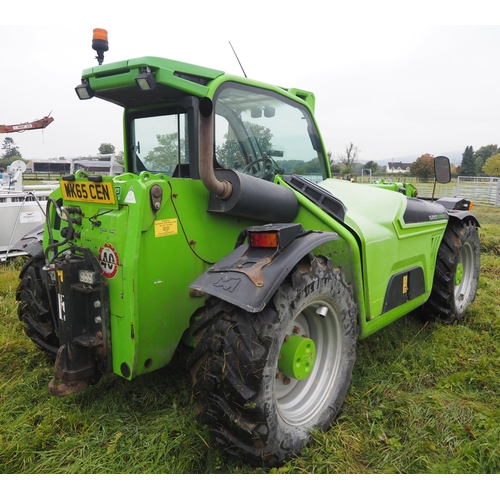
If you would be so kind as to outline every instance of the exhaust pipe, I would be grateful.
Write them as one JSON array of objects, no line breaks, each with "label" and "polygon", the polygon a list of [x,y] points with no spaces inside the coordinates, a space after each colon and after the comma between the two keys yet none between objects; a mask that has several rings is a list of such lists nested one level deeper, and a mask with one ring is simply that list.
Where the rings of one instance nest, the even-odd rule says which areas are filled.
[{"label": "exhaust pipe", "polygon": [[213,108],[213,104],[210,98],[205,97],[200,100],[199,109],[199,128],[200,146],[200,177],[207,190],[223,201],[227,199],[232,195],[232,184],[226,180],[218,180],[215,176],[213,167],[214,163],[214,154],[213,150],[214,144],[214,122],[212,114]]}]

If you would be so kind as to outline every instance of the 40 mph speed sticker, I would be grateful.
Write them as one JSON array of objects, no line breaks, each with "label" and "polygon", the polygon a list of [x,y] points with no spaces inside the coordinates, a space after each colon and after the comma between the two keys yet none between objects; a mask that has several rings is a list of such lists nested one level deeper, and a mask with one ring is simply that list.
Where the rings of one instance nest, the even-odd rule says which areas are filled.
[{"label": "40 mph speed sticker", "polygon": [[118,270],[118,266],[120,262],[118,254],[115,248],[109,243],[105,243],[104,246],[99,248],[99,261],[103,276],[110,279],[114,277]]}]

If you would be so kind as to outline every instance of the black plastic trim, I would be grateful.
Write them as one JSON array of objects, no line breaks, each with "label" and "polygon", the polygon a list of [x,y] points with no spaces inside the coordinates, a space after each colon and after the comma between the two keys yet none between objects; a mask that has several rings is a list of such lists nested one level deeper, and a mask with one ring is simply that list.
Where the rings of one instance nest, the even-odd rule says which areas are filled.
[{"label": "black plastic trim", "polygon": [[392,276],[388,285],[384,302],[383,313],[385,313],[421,295],[425,293],[425,283],[423,270],[420,266],[415,268],[398,273]]},{"label": "black plastic trim", "polygon": [[343,222],[347,210],[344,204],[339,199],[335,197],[328,191],[317,184],[301,176],[293,174],[294,175],[284,175],[283,180],[306,197],[317,205],[332,217]]},{"label": "black plastic trim", "polygon": [[405,212],[403,216],[404,222],[408,224],[428,222],[433,222],[439,220],[445,220],[449,218],[445,208],[441,204],[433,203],[420,199],[407,197],[407,204]]}]

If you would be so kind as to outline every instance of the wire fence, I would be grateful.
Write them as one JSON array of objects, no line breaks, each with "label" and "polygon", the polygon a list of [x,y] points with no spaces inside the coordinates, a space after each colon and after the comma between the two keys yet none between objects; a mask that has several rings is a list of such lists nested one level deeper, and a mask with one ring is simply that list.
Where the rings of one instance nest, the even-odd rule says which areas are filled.
[{"label": "wire fence", "polygon": [[468,198],[477,204],[492,205],[496,208],[498,208],[500,201],[500,186],[499,184],[500,178],[496,177],[473,177],[459,176],[457,180],[456,191],[455,197],[456,196]]},{"label": "wire fence", "polygon": [[[456,197],[468,199],[479,205],[491,205],[498,209],[500,202],[500,178],[494,177],[477,177],[459,176],[456,181],[449,184],[437,184],[434,196],[435,198],[444,197]],[[432,196],[433,183],[417,183],[419,196],[428,197]]]},{"label": "wire fence", "polygon": [[405,182],[413,184],[417,187],[419,197],[429,198],[434,195],[434,198],[447,197],[455,197],[466,198],[478,205],[489,205],[498,208],[500,205],[500,178],[496,177],[479,177],[459,176],[448,184],[437,184],[434,188],[434,182],[423,182],[416,178],[407,177],[403,179],[394,178],[389,180],[397,182]]}]

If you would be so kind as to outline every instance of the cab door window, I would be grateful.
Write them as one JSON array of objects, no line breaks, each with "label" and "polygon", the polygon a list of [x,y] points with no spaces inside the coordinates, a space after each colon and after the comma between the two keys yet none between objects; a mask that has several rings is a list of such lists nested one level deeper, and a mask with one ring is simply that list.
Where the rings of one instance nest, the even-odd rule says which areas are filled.
[{"label": "cab door window", "polygon": [[316,129],[308,110],[303,106],[272,92],[234,84],[226,84],[216,96],[215,149],[217,163],[224,168],[233,169],[257,177],[272,181],[276,174],[301,174],[316,182],[323,180],[327,174],[324,157]]},{"label": "cab door window", "polygon": [[189,163],[189,153],[186,115],[180,113],[149,116],[141,116],[134,119],[132,123],[133,142],[132,153],[133,171],[138,172],[143,171],[160,172],[172,176],[181,166]]}]

